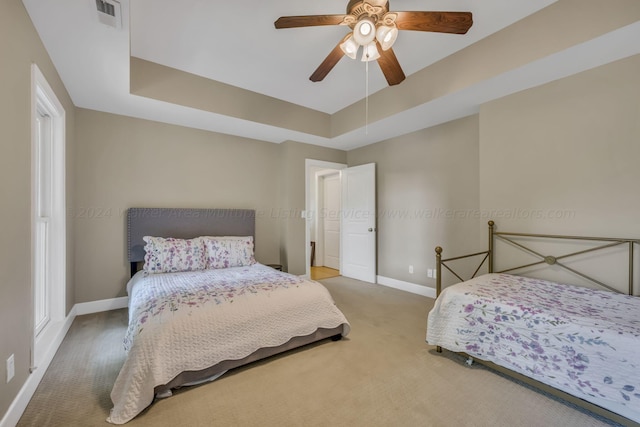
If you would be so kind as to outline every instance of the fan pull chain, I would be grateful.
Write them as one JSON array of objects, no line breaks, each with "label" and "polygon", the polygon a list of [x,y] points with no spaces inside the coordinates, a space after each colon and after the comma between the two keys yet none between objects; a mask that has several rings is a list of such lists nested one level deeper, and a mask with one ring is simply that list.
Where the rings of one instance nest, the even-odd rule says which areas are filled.
[{"label": "fan pull chain", "polygon": [[369,55],[367,52],[367,58],[365,66],[365,135],[368,135],[368,122],[369,102],[368,98],[369,90]]}]

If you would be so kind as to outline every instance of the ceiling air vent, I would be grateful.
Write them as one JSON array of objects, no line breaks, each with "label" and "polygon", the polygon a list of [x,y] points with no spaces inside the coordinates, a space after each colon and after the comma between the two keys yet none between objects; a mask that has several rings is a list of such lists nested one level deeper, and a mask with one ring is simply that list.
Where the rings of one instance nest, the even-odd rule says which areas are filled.
[{"label": "ceiling air vent", "polygon": [[99,21],[104,24],[116,28],[121,28],[121,8],[120,3],[114,0],[95,0]]}]

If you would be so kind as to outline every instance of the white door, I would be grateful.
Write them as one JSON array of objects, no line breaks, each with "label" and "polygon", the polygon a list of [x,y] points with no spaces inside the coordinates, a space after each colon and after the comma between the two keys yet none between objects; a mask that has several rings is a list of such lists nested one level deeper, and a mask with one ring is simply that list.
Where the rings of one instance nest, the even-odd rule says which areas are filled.
[{"label": "white door", "polygon": [[341,275],[376,284],[376,208],[375,185],[375,164],[367,164],[341,170],[342,192],[341,234],[342,242]]},{"label": "white door", "polygon": [[324,266],[338,270],[340,266],[340,210],[341,196],[340,173],[326,176],[323,179],[324,184],[323,199],[323,211],[321,216],[323,221]]}]

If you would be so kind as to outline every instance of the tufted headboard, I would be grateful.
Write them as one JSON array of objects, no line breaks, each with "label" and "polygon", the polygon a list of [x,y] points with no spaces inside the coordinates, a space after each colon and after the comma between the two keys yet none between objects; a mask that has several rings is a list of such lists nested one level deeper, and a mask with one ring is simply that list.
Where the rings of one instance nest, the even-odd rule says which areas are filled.
[{"label": "tufted headboard", "polygon": [[253,236],[255,241],[255,210],[245,209],[200,209],[178,208],[129,208],[127,214],[127,254],[131,267],[131,275],[135,274],[138,262],[144,261],[145,254],[143,236],[170,237],[185,239],[201,236]]}]

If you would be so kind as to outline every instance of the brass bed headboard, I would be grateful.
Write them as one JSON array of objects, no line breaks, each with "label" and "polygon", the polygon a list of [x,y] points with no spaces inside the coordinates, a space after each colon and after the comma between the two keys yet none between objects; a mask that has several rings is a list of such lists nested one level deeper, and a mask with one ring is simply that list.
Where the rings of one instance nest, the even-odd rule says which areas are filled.
[{"label": "brass bed headboard", "polygon": [[[640,240],[636,239],[559,235],[504,232],[495,231],[495,221],[488,221],[489,231],[488,250],[471,254],[450,258],[442,259],[443,248],[439,246],[435,248],[436,256],[436,294],[440,295],[442,288],[442,266],[461,281],[465,280],[452,269],[447,263],[453,261],[475,257],[483,257],[471,278],[476,276],[484,264],[488,261],[487,269],[489,273],[507,273],[543,264],[556,265],[566,270],[598,285],[615,292],[620,291],[559,261],[568,258],[619,246],[626,245],[628,253],[628,295],[633,295],[634,289],[634,248],[636,244],[640,244]],[[557,256],[545,255],[513,239],[518,238],[538,238],[556,240],[563,240],[597,242],[603,243],[598,246]],[[499,239],[513,245],[538,258],[538,261],[513,267],[498,271],[494,271],[494,242]]]}]

